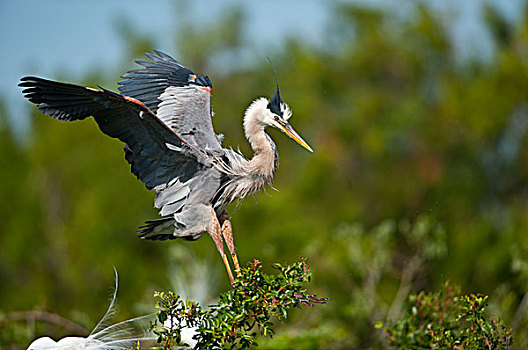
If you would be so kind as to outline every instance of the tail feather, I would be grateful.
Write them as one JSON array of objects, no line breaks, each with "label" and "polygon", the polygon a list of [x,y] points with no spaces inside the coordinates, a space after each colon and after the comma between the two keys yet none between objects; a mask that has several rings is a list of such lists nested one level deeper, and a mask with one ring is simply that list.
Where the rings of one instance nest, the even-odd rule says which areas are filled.
[{"label": "tail feather", "polygon": [[171,217],[168,217],[160,219],[146,221],[144,225],[140,226],[138,230],[138,237],[145,239],[152,240],[164,240],[178,238],[173,235],[174,225],[175,220]]},{"label": "tail feather", "polygon": [[146,221],[144,225],[140,226],[138,230],[138,237],[149,240],[156,240],[160,241],[176,239],[180,238],[189,241],[194,241],[200,238],[203,233],[196,234],[182,235],[178,235],[175,231],[176,228],[175,225],[176,222],[173,217],[166,217],[159,219]]}]

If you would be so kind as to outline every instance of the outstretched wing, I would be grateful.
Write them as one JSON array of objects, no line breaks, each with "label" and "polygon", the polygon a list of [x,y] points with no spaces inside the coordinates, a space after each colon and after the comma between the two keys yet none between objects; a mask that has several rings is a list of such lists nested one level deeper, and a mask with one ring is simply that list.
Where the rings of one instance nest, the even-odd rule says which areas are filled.
[{"label": "outstretched wing", "polygon": [[203,160],[197,152],[162,122],[141,102],[133,98],[119,95],[104,89],[100,90],[64,83],[52,81],[36,77],[23,77],[19,86],[24,87],[23,93],[28,100],[36,104],[40,111],[62,121],[81,120],[93,116],[102,132],[113,138],[117,138],[126,143],[125,150],[125,155],[131,166],[132,171],[150,190],[158,185],[165,184],[177,177],[184,181],[190,178],[205,165]]},{"label": "outstretched wing", "polygon": [[135,61],[145,68],[130,71],[121,77],[126,80],[118,82],[121,94],[138,99],[156,114],[158,118],[186,142],[195,148],[203,152],[219,155],[223,154],[223,150],[214,131],[211,119],[211,107],[210,103],[212,84],[207,76],[198,77],[189,69],[182,65],[169,55],[159,51],[155,51],[156,55],[147,53],[144,55],[152,61]]}]

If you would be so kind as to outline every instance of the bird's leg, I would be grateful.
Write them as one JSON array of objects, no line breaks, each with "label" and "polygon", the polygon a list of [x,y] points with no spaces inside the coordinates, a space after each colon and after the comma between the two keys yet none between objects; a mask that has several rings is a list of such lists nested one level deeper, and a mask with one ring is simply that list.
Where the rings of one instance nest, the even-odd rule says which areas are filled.
[{"label": "bird's leg", "polygon": [[223,223],[222,224],[222,234],[229,250],[231,254],[235,269],[238,275],[240,275],[240,268],[237,255],[236,254],[234,242],[233,238],[232,225],[229,219],[228,220],[227,212],[224,212],[222,216]]},{"label": "bird's leg", "polygon": [[233,284],[234,280],[227,256],[224,251],[222,236],[222,230],[214,209],[211,208],[212,224],[209,233],[215,243],[218,250],[222,258],[228,274],[231,284]]}]

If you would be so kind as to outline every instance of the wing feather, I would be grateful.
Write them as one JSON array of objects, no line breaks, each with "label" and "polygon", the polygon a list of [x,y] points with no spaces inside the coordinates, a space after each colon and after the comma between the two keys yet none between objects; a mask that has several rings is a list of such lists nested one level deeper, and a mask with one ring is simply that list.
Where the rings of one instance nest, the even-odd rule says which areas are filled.
[{"label": "wing feather", "polygon": [[224,152],[215,134],[209,112],[210,108],[210,101],[208,93],[200,89],[193,86],[188,86],[184,87],[168,87],[160,97],[161,101],[159,105],[157,116],[161,120],[172,129],[183,139],[192,146],[201,150],[208,154],[222,155]]},{"label": "wing feather", "polygon": [[[40,111],[60,120],[69,121],[84,119],[92,115],[102,132],[113,138],[117,138],[125,143],[125,156],[131,165],[132,172],[150,189],[169,182],[175,178],[185,181],[190,178],[199,170],[207,165],[197,152],[161,121],[146,107],[142,103],[131,100],[107,90],[97,90],[76,85],[52,81],[36,77],[23,77],[19,86],[24,87],[23,93],[28,100],[36,104]],[[167,144],[175,145],[179,151],[167,148]]]},{"label": "wing feather", "polygon": [[166,88],[170,86],[183,86],[188,85],[193,82],[192,77],[195,76],[191,70],[185,67],[168,55],[155,50],[156,55],[148,53],[144,55],[152,61],[137,61],[135,62],[145,68],[132,70],[121,76],[125,80],[118,82],[120,92],[127,96],[138,98],[141,93],[148,94],[148,99],[143,95],[143,103],[155,113],[160,102],[159,98]]},{"label": "wing feather", "polygon": [[156,114],[158,118],[175,132],[184,141],[207,156],[213,154],[222,155],[224,151],[213,128],[211,117],[210,90],[212,86],[208,77],[204,76],[197,77],[191,70],[185,67],[168,55],[159,51],[155,51],[156,55],[147,53],[144,55],[152,61],[135,61],[145,68],[130,71],[122,76],[125,80],[119,82],[119,90],[125,95],[133,97],[141,101]]}]

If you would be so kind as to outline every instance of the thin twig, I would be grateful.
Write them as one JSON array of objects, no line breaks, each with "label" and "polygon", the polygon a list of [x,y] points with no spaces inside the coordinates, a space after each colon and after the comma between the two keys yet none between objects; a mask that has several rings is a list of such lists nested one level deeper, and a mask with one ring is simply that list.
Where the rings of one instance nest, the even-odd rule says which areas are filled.
[{"label": "thin twig", "polygon": [[524,315],[524,311],[528,305],[528,291],[524,296],[519,305],[514,315],[513,321],[512,324],[512,329],[515,333],[515,331]]},{"label": "thin twig", "polygon": [[402,306],[410,291],[412,286],[412,281],[416,272],[417,268],[421,262],[421,258],[415,254],[411,259],[407,265],[403,270],[401,275],[399,287],[397,292],[389,309],[388,313],[387,318],[392,321],[396,320],[401,312]]},{"label": "thin twig", "polygon": [[32,322],[36,321],[45,322],[58,325],[64,327],[68,331],[73,332],[79,335],[87,336],[90,332],[86,329],[78,324],[59,315],[52,313],[44,311],[33,310],[31,311],[24,311],[10,312],[4,315],[4,320],[11,322],[19,322],[21,321]]}]

